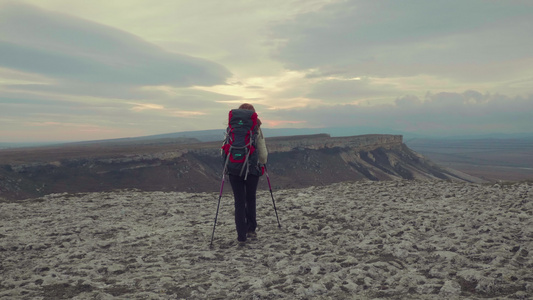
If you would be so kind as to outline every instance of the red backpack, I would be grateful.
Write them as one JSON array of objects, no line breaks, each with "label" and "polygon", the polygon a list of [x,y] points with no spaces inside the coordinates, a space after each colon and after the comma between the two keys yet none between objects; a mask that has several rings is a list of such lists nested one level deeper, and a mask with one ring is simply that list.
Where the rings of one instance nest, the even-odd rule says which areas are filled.
[{"label": "red backpack", "polygon": [[234,109],[229,112],[229,118],[228,127],[226,133],[226,137],[222,147],[224,160],[224,172],[227,174],[241,176],[245,173],[245,180],[250,172],[255,175],[261,175],[261,171],[258,165],[258,157],[256,149],[256,142],[258,131],[257,113],[250,110],[240,109]]}]

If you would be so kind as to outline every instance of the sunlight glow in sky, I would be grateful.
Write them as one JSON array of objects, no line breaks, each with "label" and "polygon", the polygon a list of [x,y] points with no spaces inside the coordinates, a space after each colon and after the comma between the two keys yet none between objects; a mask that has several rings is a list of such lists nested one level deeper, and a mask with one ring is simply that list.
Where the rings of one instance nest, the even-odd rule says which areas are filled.
[{"label": "sunlight glow in sky", "polygon": [[394,130],[416,134],[449,135],[498,133],[533,133],[533,2],[517,0],[501,1],[467,0],[434,1],[292,0],[255,1],[183,0],[92,0],[0,0],[0,142],[73,141],[129,137],[185,131],[224,128],[228,111],[245,101],[254,104],[266,128],[373,127],[377,132]]}]

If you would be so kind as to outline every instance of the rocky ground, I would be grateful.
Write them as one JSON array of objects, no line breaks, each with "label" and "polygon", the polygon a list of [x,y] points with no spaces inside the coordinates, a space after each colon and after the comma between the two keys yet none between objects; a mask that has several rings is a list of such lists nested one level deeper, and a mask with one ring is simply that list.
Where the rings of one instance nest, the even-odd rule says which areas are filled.
[{"label": "rocky ground", "polygon": [[237,245],[232,212],[232,198],[228,190],[222,199],[213,245],[209,247],[218,197],[218,193],[199,194],[127,191],[80,194],[59,194],[13,203],[0,203],[0,299],[331,299],[476,299],[480,298],[525,299],[533,297],[533,184],[485,185],[440,181],[345,182],[323,187],[273,191],[282,227],[278,228],[269,191],[258,192],[258,237],[243,246]]}]

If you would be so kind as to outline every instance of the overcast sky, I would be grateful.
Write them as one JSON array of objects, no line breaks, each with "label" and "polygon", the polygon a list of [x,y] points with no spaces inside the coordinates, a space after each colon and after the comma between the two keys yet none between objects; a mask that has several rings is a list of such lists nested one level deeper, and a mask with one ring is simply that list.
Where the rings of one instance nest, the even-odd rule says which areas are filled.
[{"label": "overcast sky", "polygon": [[395,130],[419,134],[441,135],[533,132],[533,1],[448,0],[444,1],[406,0],[402,1],[316,0],[113,0],[38,0],[10,1],[0,0],[0,142],[89,140],[139,136],[183,131],[225,128],[228,111],[244,102],[253,103],[266,128],[374,127],[378,131]]}]

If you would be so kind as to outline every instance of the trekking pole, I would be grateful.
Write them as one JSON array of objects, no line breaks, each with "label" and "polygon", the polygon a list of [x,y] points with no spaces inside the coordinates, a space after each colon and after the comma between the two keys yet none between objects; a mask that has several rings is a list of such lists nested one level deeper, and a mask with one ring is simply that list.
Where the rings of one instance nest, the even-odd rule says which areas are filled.
[{"label": "trekking pole", "polygon": [[213,240],[218,216],[220,203],[223,191],[225,176],[225,174],[223,173],[221,185],[220,192],[219,196],[218,201],[217,207],[216,214],[213,227],[212,235],[210,245],[211,248],[212,246]]},{"label": "trekking pole", "polygon": [[281,228],[281,226],[278,215],[274,199],[273,194],[269,177],[266,165],[265,166],[265,172],[267,179],[271,196],[277,220],[278,224],[278,227]]}]

